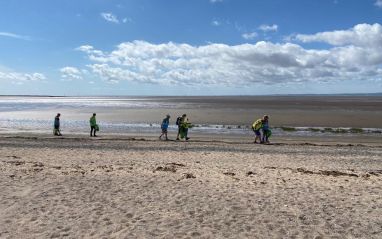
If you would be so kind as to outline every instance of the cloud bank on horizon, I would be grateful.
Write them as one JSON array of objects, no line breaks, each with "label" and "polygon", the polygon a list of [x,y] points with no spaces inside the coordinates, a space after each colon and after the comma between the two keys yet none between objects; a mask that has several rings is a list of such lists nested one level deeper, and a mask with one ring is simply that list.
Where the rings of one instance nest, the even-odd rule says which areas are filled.
[{"label": "cloud bank on horizon", "polygon": [[[312,35],[298,34],[289,38],[292,42],[280,43],[261,41],[254,44],[229,45],[213,43],[201,46],[195,46],[170,42],[161,44],[155,44],[144,41],[123,42],[110,52],[103,51],[90,45],[84,45],[77,48],[77,50],[84,52],[89,60],[88,68],[98,77],[108,82],[117,83],[121,81],[130,81],[139,83],[191,85],[244,85],[260,83],[271,84],[314,81],[319,82],[355,80],[377,80],[382,78],[382,26],[376,23],[372,25],[368,24],[359,24],[350,29],[327,32],[320,32]],[[330,45],[329,49],[314,49],[304,48],[300,43],[310,43],[319,42]]]}]

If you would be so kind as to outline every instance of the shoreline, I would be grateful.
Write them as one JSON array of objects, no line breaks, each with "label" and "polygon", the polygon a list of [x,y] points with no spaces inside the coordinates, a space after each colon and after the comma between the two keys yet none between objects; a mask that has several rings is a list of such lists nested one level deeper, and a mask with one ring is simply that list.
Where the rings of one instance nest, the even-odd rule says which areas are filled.
[{"label": "shoreline", "polygon": [[[91,137],[86,133],[69,133],[62,136],[55,136],[45,133],[8,133],[0,132],[0,138],[19,139],[53,140],[82,140],[86,141],[90,140],[99,141],[136,141],[159,142],[164,144],[173,142],[178,143],[222,143],[235,144],[256,145],[253,142],[255,136],[251,134],[249,135],[234,135],[212,134],[205,134],[190,132],[189,131],[190,141],[178,140],[180,141],[175,140],[176,136],[175,132],[169,132],[169,140],[167,141],[158,139],[160,132],[159,130],[158,133],[132,133],[110,134],[106,134],[98,133],[97,137]],[[343,137],[339,138],[337,134],[332,136],[325,137],[319,136],[315,137],[297,136],[290,136],[272,137],[270,140],[272,145],[278,145],[282,146],[287,145],[293,145],[332,146],[354,146],[377,147],[382,147],[381,135],[373,136],[361,136]]]}]

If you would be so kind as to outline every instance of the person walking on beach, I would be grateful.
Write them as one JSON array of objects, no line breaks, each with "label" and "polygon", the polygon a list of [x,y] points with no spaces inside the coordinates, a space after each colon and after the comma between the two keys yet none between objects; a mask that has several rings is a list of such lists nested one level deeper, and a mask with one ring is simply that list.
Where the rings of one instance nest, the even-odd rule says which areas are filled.
[{"label": "person walking on beach", "polygon": [[161,124],[161,128],[162,132],[160,136],[159,137],[160,141],[161,140],[163,135],[165,135],[165,140],[168,140],[167,132],[169,124],[170,115],[167,115],[166,118],[164,118]]},{"label": "person walking on beach", "polygon": [[[188,119],[186,114],[183,114],[180,121],[180,135],[179,133],[181,139],[185,138],[186,142],[187,141],[191,138],[188,137],[188,130],[191,126],[191,123],[189,123]],[[176,139],[179,140],[179,138]]]},{"label": "person walking on beach", "polygon": [[268,115],[266,115],[263,117],[262,124],[262,129],[263,133],[262,140],[261,142],[267,144],[271,143],[269,142],[269,138],[271,135],[271,131],[269,127],[269,120],[268,122],[269,118]]},{"label": "person walking on beach", "polygon": [[[257,143],[261,143],[262,139],[261,138],[261,133],[260,131],[263,125],[263,119],[261,118],[257,120],[252,124],[252,130],[254,131],[255,135],[255,139],[254,143],[256,144]],[[259,140],[259,142],[256,141]]]},{"label": "person walking on beach", "polygon": [[93,113],[93,116],[91,117],[89,122],[90,122],[91,131],[90,132],[90,137],[97,137],[96,135],[96,131],[98,131],[98,126],[96,122],[96,113]]},{"label": "person walking on beach", "polygon": [[57,114],[54,120],[54,126],[53,135],[58,136],[62,136],[62,135],[60,131],[60,113],[57,113]]},{"label": "person walking on beach", "polygon": [[176,120],[176,124],[178,128],[178,130],[176,140],[179,140],[179,138],[181,127],[181,121],[182,117],[180,116],[178,116]]}]

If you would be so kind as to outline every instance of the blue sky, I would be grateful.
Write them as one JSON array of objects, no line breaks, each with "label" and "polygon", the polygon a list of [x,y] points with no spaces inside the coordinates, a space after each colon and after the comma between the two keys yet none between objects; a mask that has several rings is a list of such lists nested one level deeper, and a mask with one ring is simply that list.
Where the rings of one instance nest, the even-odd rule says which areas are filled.
[{"label": "blue sky", "polygon": [[361,93],[382,92],[382,0],[189,0],[83,0],[79,1],[69,0],[1,0],[0,8],[0,94],[94,95],[237,95],[327,93]]}]

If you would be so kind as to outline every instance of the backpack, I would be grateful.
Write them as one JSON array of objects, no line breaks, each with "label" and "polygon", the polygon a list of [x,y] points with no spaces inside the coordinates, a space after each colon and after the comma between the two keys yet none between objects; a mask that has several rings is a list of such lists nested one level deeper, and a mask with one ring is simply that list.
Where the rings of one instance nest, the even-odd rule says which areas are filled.
[{"label": "backpack", "polygon": [[252,129],[257,130],[259,130],[262,126],[262,119],[259,119],[255,121],[252,126]]},{"label": "backpack", "polygon": [[181,122],[181,117],[177,117],[176,121],[176,125],[179,126]]}]

